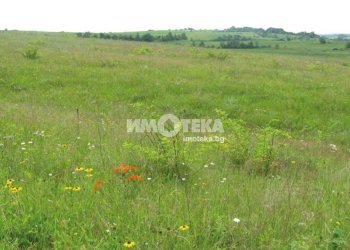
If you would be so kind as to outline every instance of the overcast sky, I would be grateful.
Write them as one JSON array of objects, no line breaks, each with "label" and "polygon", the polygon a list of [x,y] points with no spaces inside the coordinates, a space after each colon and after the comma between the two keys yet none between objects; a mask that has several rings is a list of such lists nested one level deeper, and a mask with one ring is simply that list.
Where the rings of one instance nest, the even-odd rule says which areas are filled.
[{"label": "overcast sky", "polygon": [[334,0],[330,1],[298,0],[289,1],[277,0],[182,0],[170,1],[160,0],[30,0],[0,0],[0,29],[36,30],[41,31],[81,31],[102,32],[139,31],[151,29],[170,29],[190,27],[198,29],[222,29],[234,26],[239,27],[246,26],[267,28],[272,27],[281,27],[288,31],[314,31],[319,34],[332,33],[350,33],[350,0]]}]

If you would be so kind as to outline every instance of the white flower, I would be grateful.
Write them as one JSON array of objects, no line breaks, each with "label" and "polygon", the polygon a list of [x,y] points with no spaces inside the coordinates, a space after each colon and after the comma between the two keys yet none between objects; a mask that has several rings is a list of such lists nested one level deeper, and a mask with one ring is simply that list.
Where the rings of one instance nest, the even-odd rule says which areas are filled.
[{"label": "white flower", "polygon": [[26,150],[26,148],[24,147],[22,147],[21,150]]},{"label": "white flower", "polygon": [[148,182],[149,181],[153,179],[150,177],[147,178]]},{"label": "white flower", "polygon": [[204,165],[204,168],[208,168],[208,165]]},{"label": "white flower", "polygon": [[211,161],[210,165],[213,166],[216,164],[212,162]]},{"label": "white flower", "polygon": [[240,223],[240,219],[239,218],[235,218],[232,220],[236,223]]},{"label": "white flower", "polygon": [[334,144],[330,144],[329,147],[330,147],[332,151],[337,151],[337,146]]},{"label": "white flower", "polygon": [[110,230],[108,229],[107,228],[106,233],[110,233]]},{"label": "white flower", "polygon": [[52,175],[52,173],[49,173],[50,178]]},{"label": "white flower", "polygon": [[225,181],[228,179],[226,178],[221,179],[224,181]]},{"label": "white flower", "polygon": [[21,145],[25,145],[26,143],[25,142],[21,142]]},{"label": "white flower", "polygon": [[186,179],[187,178],[182,178],[182,181],[185,181]]},{"label": "white flower", "polygon": [[33,144],[33,141],[29,141],[28,144]]}]

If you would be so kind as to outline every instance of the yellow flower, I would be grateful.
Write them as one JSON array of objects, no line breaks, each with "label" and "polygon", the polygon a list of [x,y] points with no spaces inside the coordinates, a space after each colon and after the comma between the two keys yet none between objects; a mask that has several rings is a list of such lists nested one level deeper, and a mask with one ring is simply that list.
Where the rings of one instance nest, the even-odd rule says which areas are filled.
[{"label": "yellow flower", "polygon": [[95,169],[92,168],[88,168],[84,170],[86,171],[84,172],[90,173]]},{"label": "yellow flower", "polygon": [[62,144],[62,148],[66,149],[70,146],[68,144]]},{"label": "yellow flower", "polygon": [[81,172],[85,170],[83,167],[76,167],[75,172]]},{"label": "yellow flower", "polygon": [[65,189],[63,190],[72,190],[74,188],[67,186],[63,188]]},{"label": "yellow flower", "polygon": [[18,205],[18,201],[13,201],[12,204],[13,206],[17,206]]},{"label": "yellow flower", "polygon": [[13,179],[8,179],[6,182],[6,183],[5,187],[9,187],[12,186],[12,185],[14,181]]},{"label": "yellow flower", "polygon": [[87,174],[86,177],[89,178],[93,176],[92,174]]},{"label": "yellow flower", "polygon": [[129,241],[127,242],[126,242],[122,245],[126,248],[132,248],[136,246],[135,242]]},{"label": "yellow flower", "polygon": [[80,191],[82,189],[79,187],[73,187],[72,190],[75,191]]},{"label": "yellow flower", "polygon": [[336,223],[337,225],[341,225],[341,224],[338,220]]},{"label": "yellow flower", "polygon": [[293,160],[292,159],[291,164],[295,164],[296,162],[297,161]]},{"label": "yellow flower", "polygon": [[13,187],[10,189],[11,193],[15,193],[13,194],[20,192],[22,189],[22,187]]},{"label": "yellow flower", "polygon": [[189,230],[189,226],[187,225],[182,225],[184,226],[180,226],[179,229],[181,231],[185,231]]}]

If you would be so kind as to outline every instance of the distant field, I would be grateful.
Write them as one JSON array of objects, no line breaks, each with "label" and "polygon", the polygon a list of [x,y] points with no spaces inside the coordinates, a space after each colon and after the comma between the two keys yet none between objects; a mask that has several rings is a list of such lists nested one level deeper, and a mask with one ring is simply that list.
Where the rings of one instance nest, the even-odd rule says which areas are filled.
[{"label": "distant field", "polygon": [[[211,44],[221,31],[199,31],[186,33],[188,40],[172,42],[140,42],[78,38],[74,33],[60,33],[0,31],[0,172],[3,185],[1,192],[0,249],[121,249],[128,246],[140,249],[350,249],[349,197],[350,115],[350,50],[345,50],[345,41],[329,40],[322,46],[317,39],[282,41],[278,38],[262,38],[253,33],[245,34],[267,48],[243,49],[200,48],[191,46],[191,39]],[[167,112],[182,118],[221,118],[224,122],[226,143],[183,143],[180,137],[170,139],[141,134],[127,134],[126,119],[137,118],[158,118]],[[137,167],[122,173],[126,164]]]}]

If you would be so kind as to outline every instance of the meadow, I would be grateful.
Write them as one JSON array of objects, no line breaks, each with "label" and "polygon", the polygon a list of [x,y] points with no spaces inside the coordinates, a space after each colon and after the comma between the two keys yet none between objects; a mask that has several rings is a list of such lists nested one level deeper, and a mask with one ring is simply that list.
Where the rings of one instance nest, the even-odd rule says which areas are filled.
[{"label": "meadow", "polygon": [[[188,44],[166,43],[152,43],[79,38],[72,33],[0,31],[0,183],[0,249],[273,249],[350,249],[350,164],[350,50],[344,50],[344,42],[329,40],[325,47],[316,40],[282,42],[278,49],[274,48],[275,40],[269,38],[259,42],[272,44],[272,48],[236,50],[192,47]],[[225,131],[226,143],[193,143],[183,142],[180,134],[173,138],[163,138],[159,135],[127,133],[126,120],[134,118],[156,118],[169,113],[184,118],[222,118]],[[201,40],[204,32],[191,35]]]}]

